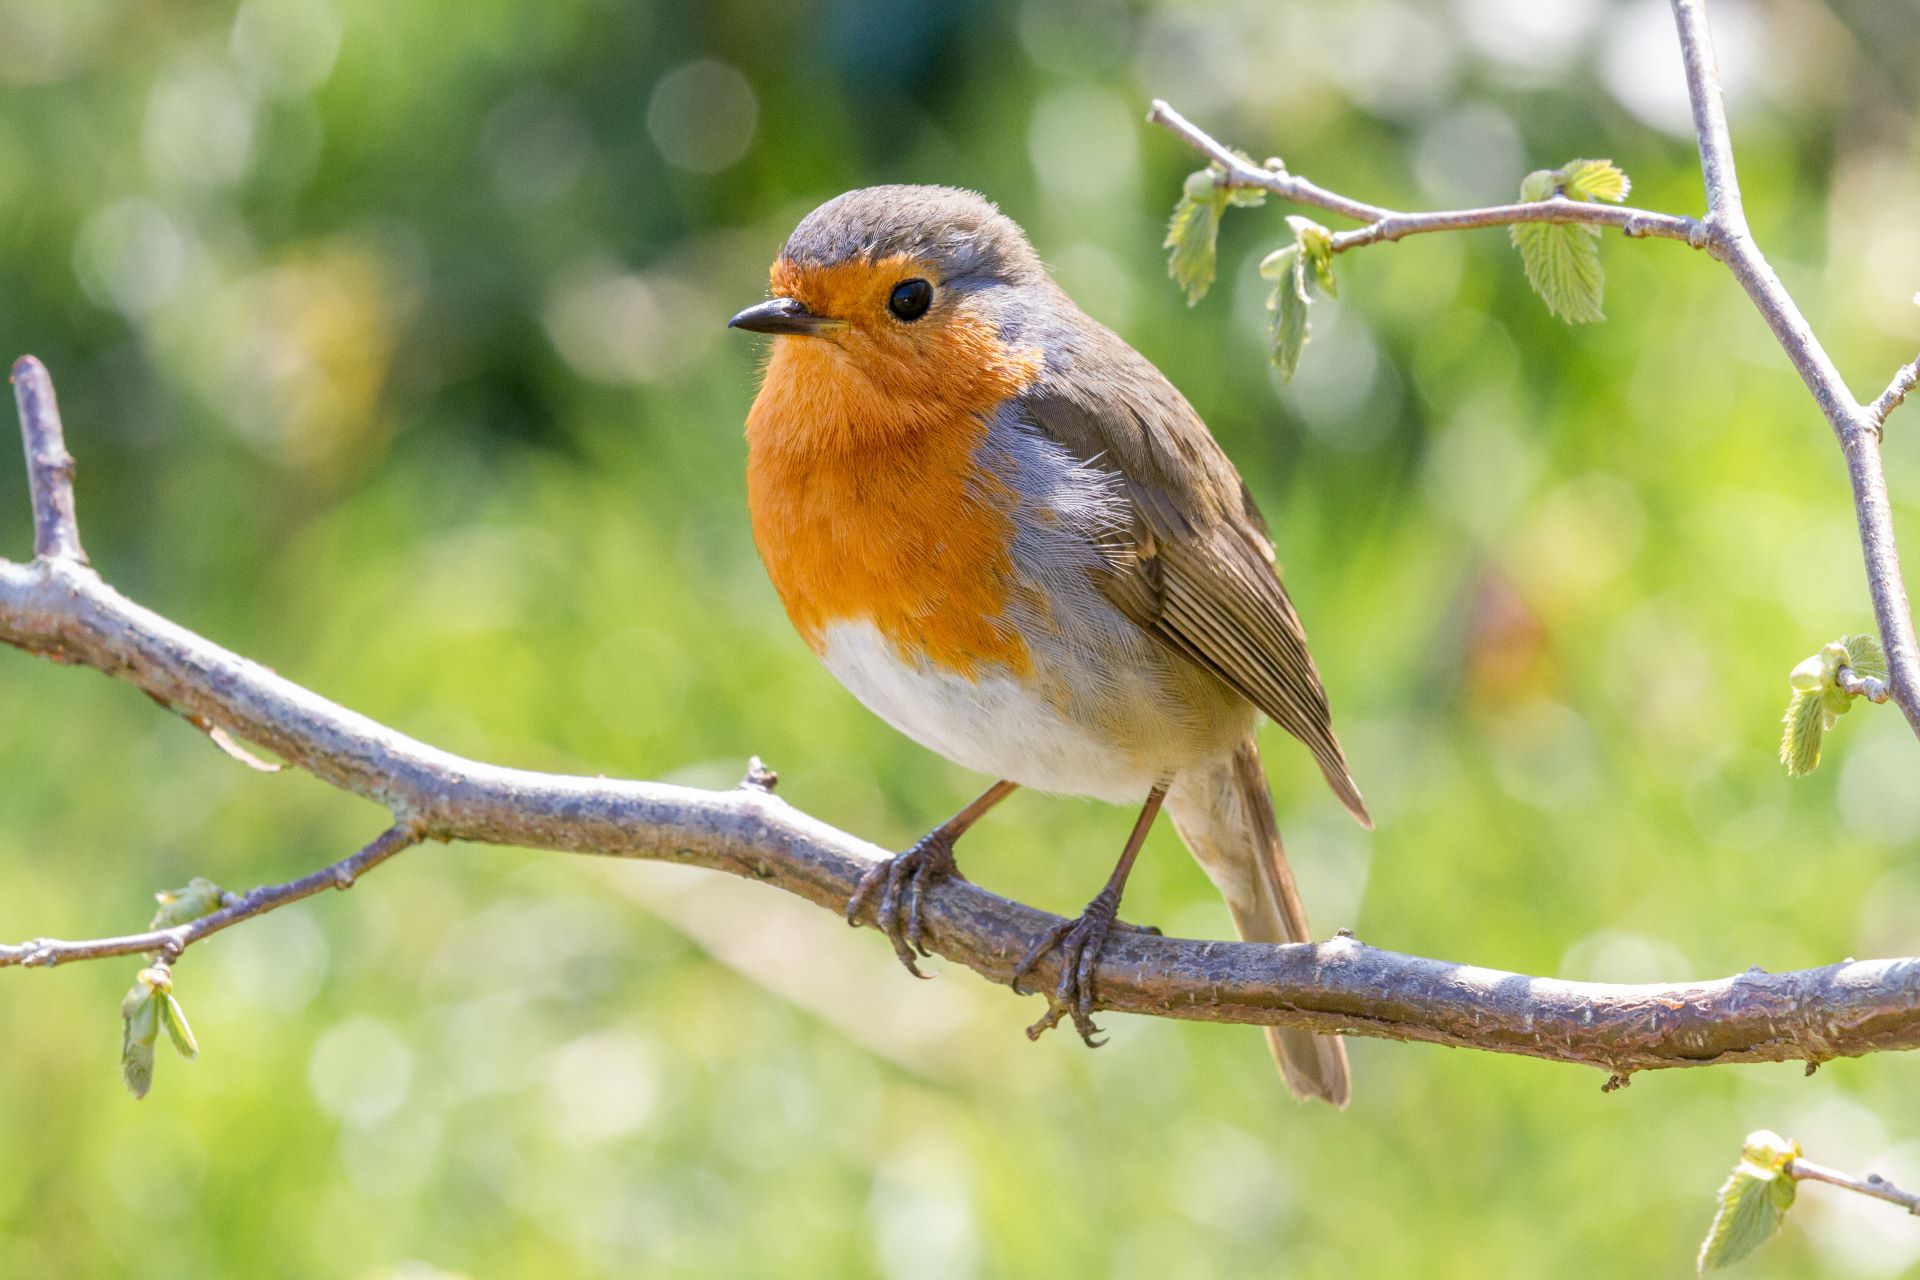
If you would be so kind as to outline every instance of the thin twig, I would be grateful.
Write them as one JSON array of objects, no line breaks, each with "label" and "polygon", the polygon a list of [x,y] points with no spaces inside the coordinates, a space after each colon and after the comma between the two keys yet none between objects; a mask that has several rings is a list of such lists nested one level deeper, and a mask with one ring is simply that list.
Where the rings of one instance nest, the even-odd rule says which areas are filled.
[{"label": "thin twig", "polygon": [[1863,676],[1843,665],[1836,671],[1835,682],[1837,687],[1850,694],[1863,697],[1876,704],[1884,703],[1890,699],[1891,692],[1885,681],[1875,677]]},{"label": "thin twig", "polygon": [[1361,222],[1373,222],[1396,215],[1394,211],[1331,192],[1275,164],[1263,167],[1254,164],[1201,131],[1164,100],[1152,101],[1147,121],[1167,129],[1207,156],[1224,170],[1228,186],[1265,189],[1293,202],[1321,208]]},{"label": "thin twig", "polygon": [[1338,253],[1376,243],[1396,241],[1410,235],[1527,223],[1576,223],[1615,228],[1632,238],[1652,237],[1680,241],[1700,248],[1704,243],[1701,225],[1694,219],[1618,205],[1594,203],[1557,196],[1544,200],[1460,210],[1389,214],[1362,227],[1333,235],[1333,252]]},{"label": "thin twig", "polygon": [[1920,1215],[1920,1195],[1900,1188],[1880,1175],[1871,1173],[1860,1178],[1813,1163],[1802,1158],[1796,1158],[1787,1162],[1783,1171],[1796,1180],[1810,1180],[1825,1183],[1901,1206],[1911,1214]]},{"label": "thin twig", "polygon": [[207,936],[328,889],[348,889],[362,875],[423,838],[405,825],[395,825],[357,852],[311,874],[283,884],[259,887],[235,898],[220,909],[182,925],[130,935],[81,941],[39,938],[14,946],[0,945],[0,966],[50,967],[69,961],[152,953],[175,959],[189,946]]},{"label": "thin twig", "polygon": [[1745,229],[1744,210],[1737,178],[1726,111],[1703,0],[1672,0],[1706,191],[1708,224]]},{"label": "thin twig", "polygon": [[49,373],[38,359],[28,354],[15,362],[11,376],[21,421],[35,531],[35,557],[63,559],[86,562],[79,538],[73,500],[73,460],[65,446],[62,425]]},{"label": "thin twig", "polygon": [[1920,383],[1920,357],[1902,367],[1896,373],[1888,386],[1869,408],[1869,413],[1875,424],[1883,424],[1890,415]]},{"label": "thin twig", "polygon": [[1363,202],[1328,190],[1271,162],[1268,167],[1257,166],[1204,132],[1163,100],[1155,100],[1146,120],[1172,132],[1221,167],[1225,187],[1267,190],[1289,201],[1330,211],[1366,224],[1333,236],[1333,250],[1337,253],[1377,243],[1396,241],[1411,235],[1534,222],[1590,224],[1618,229],[1630,236],[1663,238],[1701,245],[1701,226],[1694,219],[1623,206],[1558,198],[1460,210],[1402,212]]}]

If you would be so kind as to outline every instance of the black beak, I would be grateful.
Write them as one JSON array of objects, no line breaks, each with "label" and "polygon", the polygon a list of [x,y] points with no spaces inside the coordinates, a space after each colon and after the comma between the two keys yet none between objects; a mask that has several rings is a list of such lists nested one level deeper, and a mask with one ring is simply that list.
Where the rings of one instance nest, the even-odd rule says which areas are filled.
[{"label": "black beak", "polygon": [[840,322],[814,314],[798,301],[787,297],[777,297],[741,311],[728,321],[728,327],[759,333],[778,335],[816,336],[828,329],[838,327]]}]

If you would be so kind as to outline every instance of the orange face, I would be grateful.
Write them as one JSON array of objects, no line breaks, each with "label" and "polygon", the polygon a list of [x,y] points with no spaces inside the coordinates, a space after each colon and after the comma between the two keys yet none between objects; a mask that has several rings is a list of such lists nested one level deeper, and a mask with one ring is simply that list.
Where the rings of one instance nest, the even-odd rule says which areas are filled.
[{"label": "orange face", "polygon": [[[823,266],[779,260],[771,271],[772,293],[806,308],[808,333],[789,332],[776,342],[755,417],[765,420],[768,396],[796,395],[805,406],[772,415],[783,428],[804,433],[811,448],[842,448],[873,442],[872,435],[893,436],[964,426],[1028,385],[1041,369],[1039,352],[1011,350],[1001,342],[994,325],[957,290],[946,288],[933,265],[896,255],[875,261],[855,260]],[[907,320],[890,305],[897,290],[923,283],[929,299],[923,311]]]},{"label": "orange face", "polygon": [[[763,559],[797,629],[818,650],[827,627],[839,620],[871,622],[899,649],[971,677],[988,668],[1025,669],[1025,646],[1001,621],[1011,581],[1012,494],[983,474],[974,459],[992,413],[1035,380],[1043,364],[1038,350],[1008,348],[991,320],[923,263],[898,257],[821,266],[776,262],[764,331],[780,333],[747,423],[749,506]],[[902,284],[916,279],[932,287],[925,309],[905,320],[889,304]]]}]

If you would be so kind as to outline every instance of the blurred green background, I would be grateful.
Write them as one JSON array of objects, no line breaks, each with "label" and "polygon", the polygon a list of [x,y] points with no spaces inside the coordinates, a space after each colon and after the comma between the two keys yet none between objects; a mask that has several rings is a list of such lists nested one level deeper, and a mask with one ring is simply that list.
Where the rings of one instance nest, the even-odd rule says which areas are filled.
[{"label": "blurred green background", "polygon": [[[1573,330],[1549,319],[1501,232],[1418,239],[1349,258],[1291,388],[1269,376],[1257,259],[1286,235],[1277,207],[1228,215],[1216,291],[1191,312],[1163,273],[1163,220],[1195,158],[1141,118],[1162,95],[1226,139],[1354,195],[1407,208],[1508,200],[1526,169],[1611,155],[1645,206],[1692,213],[1701,203],[1673,37],[1659,1],[1132,5],[1121,0],[643,3],[615,0],[0,0],[0,353],[43,356],[65,405],[86,545],[106,577],[138,600],[357,709],[449,749],[513,765],[731,785],[757,751],[804,809],[882,843],[903,846],[981,784],[893,734],[837,687],[790,631],[753,553],[743,506],[741,429],[762,345],[723,329],[801,214],[847,187],[904,179],[976,186],[1024,224],[1072,294],[1156,361],[1201,409],[1267,508],[1379,831],[1354,829],[1289,742],[1267,743],[1283,823],[1319,929],[1462,962],[1589,979],[1672,980],[1920,952],[1920,754],[1895,713],[1866,707],[1843,722],[1816,777],[1790,785],[1774,758],[1791,665],[1870,617],[1838,450],[1731,278],[1676,244],[1605,242],[1608,323]],[[1111,1048],[1019,1034],[1038,1009],[961,972],[913,983],[877,937],[773,892],[716,876],[483,847],[415,850],[354,891],[269,916],[192,951],[176,976],[204,1055],[161,1059],[154,1095],[135,1104],[119,1084],[117,1004],[134,962],[0,975],[0,1276],[1114,1276],[1683,1275],[1744,1133],[1773,1126],[1828,1164],[1920,1179],[1919,1065],[1907,1057],[1660,1074],[1603,1097],[1598,1072],[1426,1047],[1354,1042],[1356,1102],[1346,1115],[1289,1101],[1253,1031],[1110,1017]],[[145,923],[154,891],[202,873],[234,888],[304,873],[373,835],[383,815],[302,776],[251,774],[123,684],[0,653],[0,936],[113,934]],[[1716,21],[1755,230],[1857,389],[1873,394],[1919,340],[1918,12],[1911,0],[1716,4]],[[1064,911],[1093,893],[1130,818],[1115,808],[1028,795],[998,810],[966,847],[968,873],[998,891]],[[1746,1275],[1898,1275],[1920,1262],[1920,1221],[1815,1187]],[[1227,936],[1226,914],[1163,823],[1128,894],[1129,914],[1184,934]],[[1903,533],[1920,539],[1920,412],[1893,421],[1886,457]],[[19,468],[0,465],[0,548],[30,544]]]}]

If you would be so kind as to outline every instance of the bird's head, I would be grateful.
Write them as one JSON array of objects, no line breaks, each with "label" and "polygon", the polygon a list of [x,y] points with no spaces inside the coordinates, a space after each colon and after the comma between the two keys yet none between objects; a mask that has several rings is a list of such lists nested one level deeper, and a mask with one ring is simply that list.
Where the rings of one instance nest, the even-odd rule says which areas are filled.
[{"label": "bird's head", "polygon": [[735,314],[729,327],[778,336],[761,399],[804,397],[824,432],[844,431],[849,422],[890,422],[903,431],[953,419],[955,412],[984,413],[1034,379],[1041,364],[1038,350],[1015,341],[1019,311],[1052,303],[1046,272],[1017,224],[973,192],[934,186],[879,186],[852,191],[823,204],[800,222],[773,265],[769,300]]}]

